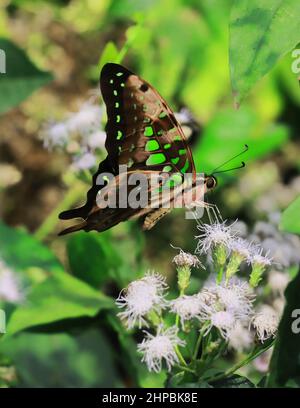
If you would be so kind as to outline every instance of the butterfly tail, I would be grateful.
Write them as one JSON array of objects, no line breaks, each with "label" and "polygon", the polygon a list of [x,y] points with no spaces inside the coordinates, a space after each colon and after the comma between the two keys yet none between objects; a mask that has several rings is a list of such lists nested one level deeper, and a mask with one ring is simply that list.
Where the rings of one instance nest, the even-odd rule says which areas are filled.
[{"label": "butterfly tail", "polygon": [[84,221],[80,223],[67,228],[60,232],[58,235],[61,236],[77,231],[82,230],[84,230],[87,225],[87,223],[88,222]]},{"label": "butterfly tail", "polygon": [[68,220],[74,218],[86,218],[89,210],[88,208],[87,210],[85,206],[82,207],[64,211],[62,212],[58,215],[59,219],[64,220]]}]

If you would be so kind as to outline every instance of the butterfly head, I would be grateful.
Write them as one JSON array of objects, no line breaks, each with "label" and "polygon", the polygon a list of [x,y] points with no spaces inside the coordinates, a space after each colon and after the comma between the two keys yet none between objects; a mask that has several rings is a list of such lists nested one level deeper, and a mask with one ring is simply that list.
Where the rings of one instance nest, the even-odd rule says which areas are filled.
[{"label": "butterfly head", "polygon": [[212,175],[209,175],[205,176],[204,182],[206,186],[207,191],[209,191],[213,189],[217,186],[217,181],[216,177],[215,177]]}]

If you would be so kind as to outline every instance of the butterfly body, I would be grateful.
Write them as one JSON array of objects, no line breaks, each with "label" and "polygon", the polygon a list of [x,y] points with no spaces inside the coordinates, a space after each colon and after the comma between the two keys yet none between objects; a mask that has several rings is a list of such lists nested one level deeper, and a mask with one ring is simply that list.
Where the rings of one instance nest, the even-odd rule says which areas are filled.
[{"label": "butterfly body", "polygon": [[[163,216],[175,206],[177,197],[182,193],[184,182],[176,182],[184,179],[186,174],[191,174],[189,186],[183,195],[184,206],[188,207],[199,200],[194,200],[195,195],[199,196],[199,186],[196,182],[196,173],[191,151],[186,141],[182,130],[173,113],[164,100],[151,85],[127,69],[117,64],[106,64],[102,70],[100,78],[100,85],[103,98],[106,105],[108,118],[106,128],[107,137],[105,145],[108,155],[106,159],[100,163],[98,170],[93,177],[93,184],[87,195],[87,202],[83,207],[62,212],[59,217],[62,219],[83,218],[83,222],[65,230],[61,234],[72,232],[81,229],[103,231],[112,227],[122,221],[134,218],[145,217],[144,228],[149,229]],[[171,177],[173,185],[168,199],[160,191],[156,191],[149,182],[146,187],[148,194],[147,200],[142,208],[125,207],[118,204],[114,207],[99,207],[99,198],[119,197],[122,190],[126,187],[128,191],[128,197],[135,187],[128,185],[128,175],[143,175],[147,181],[159,174]],[[209,186],[209,181],[215,180],[211,175],[203,178],[202,196],[216,184]],[[113,179],[106,183],[98,182],[104,172],[113,175]],[[164,188],[165,181],[164,176],[160,182],[160,188]],[[122,166],[126,166],[126,172],[120,171]]]}]

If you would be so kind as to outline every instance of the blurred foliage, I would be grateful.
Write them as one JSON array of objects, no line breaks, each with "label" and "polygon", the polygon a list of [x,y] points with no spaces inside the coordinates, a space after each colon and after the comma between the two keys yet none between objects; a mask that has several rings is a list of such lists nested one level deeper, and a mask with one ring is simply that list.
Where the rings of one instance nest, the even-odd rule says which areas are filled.
[{"label": "blurred foliage", "polygon": [[300,210],[300,197],[299,197],[294,201],[293,201],[283,213],[282,216],[280,226],[282,230],[293,233],[300,234],[300,216],[299,218]]},{"label": "blurred foliage", "polygon": [[0,114],[5,112],[14,107],[24,100],[34,91],[52,80],[52,76],[50,73],[44,72],[36,68],[30,61],[22,50],[6,39],[0,38],[0,49],[5,52],[5,57],[6,73],[0,76],[0,91],[1,95],[5,95],[5,98],[2,97],[0,101]]},{"label": "blurred foliage", "polygon": [[[253,222],[253,212],[249,207],[266,186],[273,183],[268,166],[265,175],[259,166],[265,159],[278,163],[282,180],[289,182],[300,167],[298,151],[300,94],[296,75],[291,71],[292,57],[288,54],[299,41],[299,2],[295,0],[280,1],[182,0],[105,1],[93,0],[52,1],[6,0],[0,11],[0,48],[7,53],[7,75],[0,75],[1,144],[3,139],[5,160],[17,165],[23,176],[19,183],[8,187],[3,199],[4,217],[13,224],[24,224],[17,230],[0,223],[0,256],[21,278],[27,301],[21,305],[0,302],[8,316],[8,334],[0,339],[0,366],[12,363],[16,371],[15,386],[71,387],[96,386],[164,386],[167,372],[156,375],[147,372],[137,356],[135,344],[115,316],[116,310],[113,301],[122,287],[143,274],[149,265],[155,265],[172,280],[174,272],[168,263],[169,243],[192,248],[195,230],[183,218],[182,212],[175,212],[146,235],[141,231],[137,222],[128,222],[100,235],[96,233],[80,234],[57,240],[56,235],[58,210],[77,204],[80,195],[83,199],[82,186],[76,177],[64,177],[65,187],[61,185],[61,175],[66,171],[66,163],[60,162],[55,154],[41,156],[42,146],[37,136],[42,121],[62,116],[73,109],[79,99],[85,100],[89,89],[97,85],[100,69],[107,62],[122,62],[154,85],[174,110],[187,106],[200,129],[190,142],[198,171],[209,172],[240,151],[247,142],[250,148],[243,160],[254,162],[245,173],[244,191],[233,183],[239,173],[224,175],[228,188],[216,193],[214,199],[224,214],[236,214],[236,209],[249,222]],[[288,305],[280,327],[280,332],[272,363],[269,385],[289,385],[298,381],[299,346],[288,328],[291,308],[297,307],[299,275],[287,290]],[[282,214],[281,229],[299,234],[299,198]],[[217,385],[229,387],[253,386],[248,379],[235,375]],[[207,275],[202,272],[192,278],[194,286],[198,288]],[[47,195],[49,179],[53,180],[60,194]],[[33,193],[44,184],[46,192],[36,198]],[[187,386],[204,387],[209,385],[187,380]],[[168,379],[168,386],[177,386],[182,378]],[[231,83],[236,104],[243,101],[240,110],[234,110]],[[24,225],[36,231],[35,237],[24,230]],[[250,200],[245,190],[254,192]]]},{"label": "blurred foliage", "polygon": [[300,380],[300,354],[299,331],[299,324],[296,323],[299,321],[299,298],[300,274],[298,270],[298,274],[295,278],[289,285],[285,293],[287,304],[282,318],[280,324],[277,340],[270,367],[270,374],[268,380],[267,385],[271,387],[292,387],[299,388]]},{"label": "blurred foliage", "polygon": [[300,16],[300,3],[296,0],[288,0],[284,2],[280,0],[273,1],[267,0],[254,0],[250,2],[247,0],[235,1],[233,3],[229,27],[230,29],[230,44],[229,48],[231,77],[233,92],[235,96],[236,103],[240,102],[259,79],[273,68],[278,59],[295,47],[300,40],[300,36],[298,28],[298,23]]}]

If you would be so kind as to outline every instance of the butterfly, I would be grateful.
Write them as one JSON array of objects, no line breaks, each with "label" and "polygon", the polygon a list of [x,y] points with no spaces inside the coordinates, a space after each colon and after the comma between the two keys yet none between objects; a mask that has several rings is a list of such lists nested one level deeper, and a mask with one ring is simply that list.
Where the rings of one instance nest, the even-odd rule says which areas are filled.
[{"label": "butterfly", "polygon": [[[125,220],[143,217],[143,229],[150,229],[166,214],[171,210],[177,186],[181,184],[181,180],[186,173],[192,174],[192,182],[191,189],[195,189],[196,172],[193,157],[182,129],[166,102],[150,84],[126,68],[118,64],[110,63],[103,66],[100,76],[100,88],[107,109],[106,142],[107,157],[101,162],[97,171],[94,175],[92,187],[88,192],[86,204],[81,207],[65,211],[59,214],[59,218],[64,220],[82,217],[83,221],[62,231],[60,235],[80,230],[90,231],[91,230],[104,231]],[[122,185],[127,183],[125,175],[143,175],[149,180],[153,174],[167,174],[172,180],[168,182],[174,194],[169,207],[162,205],[156,208],[148,202],[144,208],[121,208],[99,207],[97,200],[99,193],[108,196],[114,191],[120,191]],[[203,193],[213,189],[218,182],[213,175],[203,175]],[[99,176],[105,173],[114,175],[114,180],[99,186]],[[127,166],[127,174],[120,173],[119,165]],[[160,185],[165,183],[164,179]],[[205,202],[200,203],[205,206]]]}]

